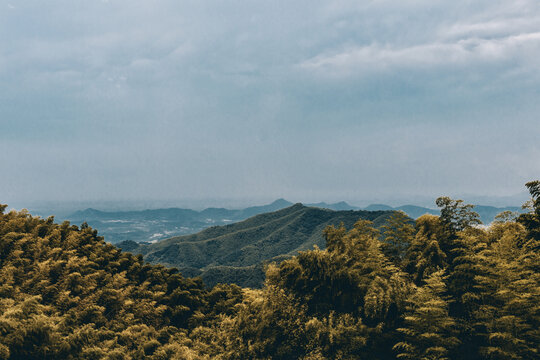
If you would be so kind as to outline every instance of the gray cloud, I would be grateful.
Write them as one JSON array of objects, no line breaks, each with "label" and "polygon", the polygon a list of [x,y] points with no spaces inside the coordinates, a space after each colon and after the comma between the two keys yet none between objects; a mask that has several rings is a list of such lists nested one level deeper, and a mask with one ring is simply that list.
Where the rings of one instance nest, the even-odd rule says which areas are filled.
[{"label": "gray cloud", "polygon": [[526,61],[531,63],[531,70],[536,70],[536,65],[531,60],[540,54],[540,32],[534,32],[493,39],[470,38],[448,43],[431,43],[402,48],[394,48],[386,46],[374,45],[348,49],[337,54],[327,55],[320,55],[301,64],[303,68],[311,69],[332,68],[349,72],[354,71],[352,68],[371,72],[395,68],[400,69],[411,67],[419,68],[445,66],[456,66],[465,67],[474,64],[487,64],[506,61],[515,58]]},{"label": "gray cloud", "polygon": [[459,2],[433,1],[315,1],[283,2],[120,0],[83,2],[59,1],[0,2],[0,106],[1,165],[7,175],[0,179],[0,202],[46,199],[237,197],[257,199],[284,196],[294,200],[360,200],[372,197],[436,196],[445,193],[476,193],[486,195],[508,195],[522,191],[524,182],[540,175],[538,162],[540,126],[537,119],[539,108],[540,5],[534,0]]}]

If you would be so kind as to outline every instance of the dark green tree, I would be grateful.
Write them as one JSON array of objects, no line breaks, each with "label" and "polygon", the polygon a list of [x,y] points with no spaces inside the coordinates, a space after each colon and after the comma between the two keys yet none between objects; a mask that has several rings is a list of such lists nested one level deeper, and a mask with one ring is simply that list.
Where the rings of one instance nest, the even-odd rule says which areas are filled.
[{"label": "dark green tree", "polygon": [[414,238],[415,234],[414,221],[403,212],[401,211],[397,211],[388,219],[386,224],[381,227],[383,238],[381,249],[386,256],[390,260],[395,264],[401,267],[406,254]]},{"label": "dark green tree", "polygon": [[540,181],[537,180],[526,183],[526,187],[527,187],[529,191],[531,196],[530,207],[530,212],[523,214],[519,216],[517,221],[525,226],[529,233],[529,237],[537,242],[536,247],[540,250]]},{"label": "dark green tree", "polygon": [[447,255],[441,248],[440,242],[443,235],[443,230],[439,217],[433,215],[427,214],[417,218],[415,229],[416,233],[411,245],[407,250],[404,261],[405,270],[410,274],[417,285],[421,285],[424,279],[428,277],[433,273],[441,269],[446,268],[448,264],[447,259]]}]

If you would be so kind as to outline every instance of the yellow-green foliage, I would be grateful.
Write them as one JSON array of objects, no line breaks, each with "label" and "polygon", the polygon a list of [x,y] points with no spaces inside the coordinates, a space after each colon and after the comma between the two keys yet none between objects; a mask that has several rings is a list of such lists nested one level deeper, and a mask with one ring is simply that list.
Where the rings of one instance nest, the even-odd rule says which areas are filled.
[{"label": "yellow-green foliage", "polygon": [[235,303],[242,299],[240,288],[233,286],[221,286],[209,291],[204,288],[200,280],[183,278],[175,269],[146,264],[141,257],[122,252],[99,237],[96,232],[84,224],[79,228],[68,223],[55,224],[52,217],[45,220],[31,216],[24,211],[0,214],[0,345],[0,357],[12,359],[52,358],[73,359],[126,358],[141,359],[153,356],[165,358],[173,340],[176,347],[179,339],[187,338],[187,332],[194,327],[214,321],[218,313],[233,314]]},{"label": "yellow-green foliage", "polygon": [[460,342],[456,337],[456,322],[449,314],[447,301],[445,300],[446,288],[443,275],[444,271],[440,270],[431,274],[425,281],[425,285],[415,289],[408,300],[407,310],[404,316],[405,326],[397,330],[404,335],[404,340],[396,344],[394,348],[398,353],[398,359],[448,359],[449,352]]}]

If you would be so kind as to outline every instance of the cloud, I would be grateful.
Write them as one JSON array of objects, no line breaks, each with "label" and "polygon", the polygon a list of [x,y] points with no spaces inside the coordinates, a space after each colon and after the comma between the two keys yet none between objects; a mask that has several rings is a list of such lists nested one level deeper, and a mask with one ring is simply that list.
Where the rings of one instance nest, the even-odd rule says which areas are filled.
[{"label": "cloud", "polygon": [[491,20],[490,21],[470,23],[465,23],[459,22],[441,30],[439,34],[440,37],[448,39],[477,38],[493,38],[509,36],[528,32],[533,33],[540,28],[540,17],[536,16],[531,16],[529,17],[507,18]]},{"label": "cloud", "polygon": [[[520,192],[522,180],[537,172],[538,144],[526,149],[520,145],[538,136],[540,32],[540,3],[535,0],[462,0],[366,1],[225,1],[121,0],[80,2],[53,0],[45,2],[19,2],[16,11],[0,12],[0,143],[9,141],[12,148],[35,149],[16,153],[10,161],[1,160],[6,172],[28,180],[23,184],[12,177],[9,181],[12,197],[28,192],[28,196],[72,196],[80,190],[76,185],[84,179],[88,197],[148,195],[163,197],[228,193],[248,197],[256,193],[265,196],[296,194],[350,194],[389,193],[394,189],[422,192],[426,185],[415,176],[421,173],[434,191],[441,191],[455,183],[465,190],[474,175],[487,181],[508,184],[511,177]],[[478,162],[465,160],[471,152],[475,159],[497,154],[505,163],[489,162],[491,169],[478,170]],[[32,168],[39,168],[44,187],[31,192]],[[527,169],[517,175],[505,174],[503,167]],[[527,134],[508,135],[510,123]],[[458,172],[468,172],[467,181],[459,179]],[[482,149],[470,144],[481,137]],[[62,168],[72,168],[79,174],[64,172]],[[35,153],[48,157],[45,163]],[[383,178],[386,188],[378,188]]]},{"label": "cloud", "polygon": [[321,54],[300,63],[301,68],[318,72],[328,72],[336,74],[365,73],[370,73],[374,71],[380,71],[413,68],[423,69],[436,67],[453,66],[465,67],[472,65],[497,63],[514,59],[518,61],[529,59],[533,56],[537,58],[540,57],[540,32],[534,32],[491,39],[469,38],[452,42],[437,42],[405,47],[375,44],[359,47],[354,47],[335,54]]},{"label": "cloud", "polygon": [[337,77],[341,82],[352,76],[366,76],[371,77],[386,73],[403,73],[411,70],[422,79],[424,74],[434,78],[438,76],[437,71],[452,71],[455,77],[461,71],[465,76],[472,71],[489,74],[492,78],[498,72],[517,72],[532,74],[538,70],[537,59],[540,55],[540,4],[530,0],[520,0],[515,2],[495,1],[480,1],[473,3],[462,1],[451,3],[440,1],[429,2],[421,1],[404,1],[397,5],[387,1],[375,1],[356,6],[349,4],[350,15],[336,3],[331,8],[335,18],[327,20],[340,25],[332,30],[338,33],[336,41],[328,42],[316,53],[302,59],[296,63],[296,69],[318,76]]}]

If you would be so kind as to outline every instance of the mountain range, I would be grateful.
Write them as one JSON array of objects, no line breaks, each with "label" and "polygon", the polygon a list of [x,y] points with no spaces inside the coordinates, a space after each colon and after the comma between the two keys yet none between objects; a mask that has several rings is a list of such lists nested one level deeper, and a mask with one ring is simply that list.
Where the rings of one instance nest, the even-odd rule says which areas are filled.
[{"label": "mountain range", "polygon": [[[345,202],[341,202],[337,203],[331,204],[321,203],[308,205],[336,210],[356,210],[379,211],[383,210],[386,211],[403,211],[411,218],[415,219],[427,213],[435,215],[439,215],[440,211],[436,209],[413,205],[406,205],[395,207],[383,204],[372,204],[366,207],[362,208],[350,205]],[[511,206],[503,207],[499,207],[480,205],[475,205],[473,210],[479,214],[481,220],[484,224],[488,224],[492,222],[496,215],[504,211],[509,211],[518,213],[522,213],[525,211],[520,207],[515,207]]]},{"label": "mountain range", "polygon": [[275,211],[293,204],[283,199],[279,199],[270,204],[261,206],[254,206],[243,209],[207,208],[201,211],[178,208],[156,209],[136,211],[102,211],[91,208],[73,213],[64,219],[77,223],[87,222],[90,226],[99,230],[100,235],[105,237],[108,242],[115,243],[126,240],[151,242],[175,236],[195,233],[211,226],[223,225],[244,220],[255,215]]},{"label": "mountain range", "polygon": [[325,248],[323,231],[326,226],[343,224],[348,230],[360,219],[371,220],[377,228],[384,224],[393,211],[333,210],[315,207],[308,207],[301,204],[296,204],[274,212],[260,214],[243,221],[223,226],[214,226],[195,234],[175,237],[154,243],[137,243],[133,241],[127,241],[117,244],[124,250],[140,254],[148,261],[178,268],[186,276],[201,276],[206,284],[213,285],[220,282],[227,283],[235,283],[242,286],[261,287],[264,279],[263,265],[269,262],[279,261],[297,254],[299,251],[311,249],[315,246]]},{"label": "mountain range", "polygon": [[[294,204],[284,199],[278,199],[270,204],[259,206],[254,206],[243,209],[209,208],[199,211],[190,209],[174,208],[133,211],[102,211],[91,208],[73,213],[65,218],[73,223],[79,223],[85,222],[94,228],[109,242],[116,243],[126,240],[130,240],[138,242],[154,242],[176,236],[193,234],[212,226],[225,225],[244,220],[253,216],[286,208]],[[343,201],[335,203],[328,203],[322,202],[304,205],[307,206],[342,211],[348,210],[385,211],[400,210],[415,219],[426,213],[439,214],[439,210],[413,205],[407,205],[396,207],[383,204],[372,204],[363,208],[351,205]],[[480,216],[483,223],[490,223],[497,214],[506,210],[521,212],[521,207],[509,207],[499,208],[491,206],[483,206],[477,205],[474,209]]]}]

